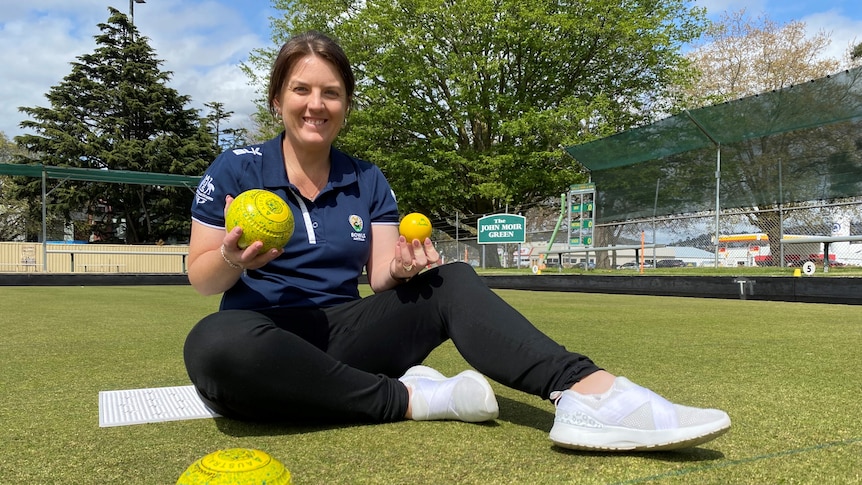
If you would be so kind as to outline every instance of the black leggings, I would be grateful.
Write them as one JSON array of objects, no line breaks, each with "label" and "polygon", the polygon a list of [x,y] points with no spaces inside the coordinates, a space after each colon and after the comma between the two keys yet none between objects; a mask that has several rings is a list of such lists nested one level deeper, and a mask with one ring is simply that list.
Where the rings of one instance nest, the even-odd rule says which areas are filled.
[{"label": "black leggings", "polygon": [[439,345],[450,338],[464,359],[475,369],[501,384],[547,399],[552,391],[564,389],[599,369],[589,358],[566,350],[534,327],[530,322],[486,286],[468,264],[454,263],[434,268],[389,291],[333,307],[317,309],[278,309],[265,311],[225,310],[205,317],[189,332],[183,353],[189,376],[206,403],[214,410],[227,417],[250,420],[305,420],[386,422],[404,419],[409,394],[397,378],[413,365],[419,364]]}]

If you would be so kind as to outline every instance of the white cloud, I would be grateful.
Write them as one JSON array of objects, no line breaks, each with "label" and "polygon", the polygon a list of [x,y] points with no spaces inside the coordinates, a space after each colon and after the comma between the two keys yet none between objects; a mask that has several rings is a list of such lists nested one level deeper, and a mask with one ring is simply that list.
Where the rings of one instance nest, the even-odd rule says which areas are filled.
[{"label": "white cloud", "polygon": [[838,59],[843,62],[847,61],[847,54],[848,48],[862,42],[862,19],[852,19],[843,14],[840,10],[832,9],[825,12],[813,14],[799,20],[805,23],[807,32],[811,35],[821,31],[830,35],[831,43],[824,54],[829,57]]},{"label": "white cloud", "polygon": [[249,84],[249,79],[240,69],[238,65],[224,65],[215,66],[199,75],[191,76],[176,76],[171,85],[181,93],[201,93],[193,96],[192,105],[205,114],[204,103],[217,102],[223,103],[226,111],[234,111],[230,123],[231,127],[242,127],[251,128],[250,115],[256,111],[254,100],[259,96]]},{"label": "white cloud", "polygon": [[[247,127],[249,115],[254,112],[254,99],[258,96],[239,67],[252,50],[270,45],[268,28],[253,31],[250,24],[257,29],[270,11],[269,0],[151,0],[143,4],[135,4],[135,24],[139,31],[148,38],[157,58],[164,61],[162,68],[173,72],[169,85],[181,94],[192,97],[191,107],[202,109],[204,103],[215,101],[224,103],[227,110],[236,112],[230,124]],[[109,14],[106,0],[17,0],[13,2],[4,1],[0,9],[0,65],[4,66],[0,74],[0,130],[10,138],[23,133],[18,125],[25,117],[17,107],[48,106],[45,94],[71,72],[70,64],[80,55],[92,53],[96,46],[94,36],[99,34],[98,24],[106,22]],[[117,8],[127,14],[128,4],[123,0]]]},{"label": "white cloud", "polygon": [[92,50],[95,44],[92,38],[76,38],[68,34],[74,26],[69,19],[46,16],[30,20],[22,19],[4,23],[0,29],[0,64],[4,68],[0,83],[0,129],[10,137],[20,132],[17,126],[24,114],[18,113],[18,106],[41,106],[47,104],[44,95],[50,87],[57,84],[71,71],[70,62],[74,61],[77,55]]}]

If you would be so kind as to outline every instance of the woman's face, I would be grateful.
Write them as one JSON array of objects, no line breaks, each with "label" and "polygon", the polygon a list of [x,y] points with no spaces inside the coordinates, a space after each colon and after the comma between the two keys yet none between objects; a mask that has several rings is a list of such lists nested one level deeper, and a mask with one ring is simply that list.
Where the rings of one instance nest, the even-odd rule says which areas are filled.
[{"label": "woman's face", "polygon": [[345,84],[334,66],[320,57],[311,55],[303,58],[291,69],[279,97],[274,103],[278,112],[282,117],[288,140],[297,149],[329,148],[343,126],[348,106]]}]

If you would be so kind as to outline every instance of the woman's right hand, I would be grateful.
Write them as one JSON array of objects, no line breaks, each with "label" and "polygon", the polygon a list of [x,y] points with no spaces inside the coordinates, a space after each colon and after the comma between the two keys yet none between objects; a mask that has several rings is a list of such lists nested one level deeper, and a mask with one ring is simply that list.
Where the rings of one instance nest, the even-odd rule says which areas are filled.
[{"label": "woman's right hand", "polygon": [[[202,224],[193,220],[192,222],[187,269],[190,282],[199,293],[209,295],[224,292],[237,282],[245,269],[259,269],[280,255],[284,249],[274,249],[262,254],[257,254],[263,244],[258,240],[246,248],[239,248],[237,244],[242,233],[241,228],[235,228],[230,232]],[[225,214],[233,198],[228,195],[225,199]]]},{"label": "woman's right hand", "polygon": [[274,248],[260,254],[260,251],[264,244],[260,241],[256,241],[244,249],[239,248],[237,244],[242,234],[242,228],[238,226],[225,234],[223,242],[223,248],[219,249],[223,251],[224,258],[241,268],[254,270],[262,267],[278,257],[284,252],[282,248]]},{"label": "woman's right hand", "polygon": [[[255,241],[244,249],[238,247],[238,242],[242,234],[242,228],[238,226],[226,233],[223,242],[223,248],[218,248],[223,252],[224,258],[232,263],[245,269],[257,269],[267,264],[279,256],[283,253],[283,249],[279,248],[260,253],[263,243],[260,241]],[[226,195],[224,213],[226,221],[229,208],[234,199],[231,195]]]}]

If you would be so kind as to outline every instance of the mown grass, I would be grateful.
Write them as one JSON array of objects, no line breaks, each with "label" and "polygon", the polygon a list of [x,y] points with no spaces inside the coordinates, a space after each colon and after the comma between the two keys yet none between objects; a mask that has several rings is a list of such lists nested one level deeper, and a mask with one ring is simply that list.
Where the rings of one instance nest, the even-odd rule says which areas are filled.
[{"label": "mown grass", "polygon": [[[591,483],[847,483],[862,482],[862,358],[862,307],[777,302],[515,291],[498,292],[544,331],[568,347],[590,355],[598,363],[680,402],[726,409],[734,420],[730,433],[700,447],[676,452],[621,454],[575,452],[554,448],[546,437],[554,416],[551,403],[495,384],[502,415],[494,423],[417,422],[348,426],[277,426],[208,419],[107,428],[98,428],[98,391],[188,384],[180,353],[186,332],[201,317],[217,308],[218,298],[199,297],[188,287],[0,287],[0,357],[0,443],[0,484],[173,484],[190,462],[212,451],[234,446],[263,449],[284,463],[293,472],[295,484],[352,483],[392,484]],[[431,354],[428,363],[451,375],[467,366],[450,343]]]}]

